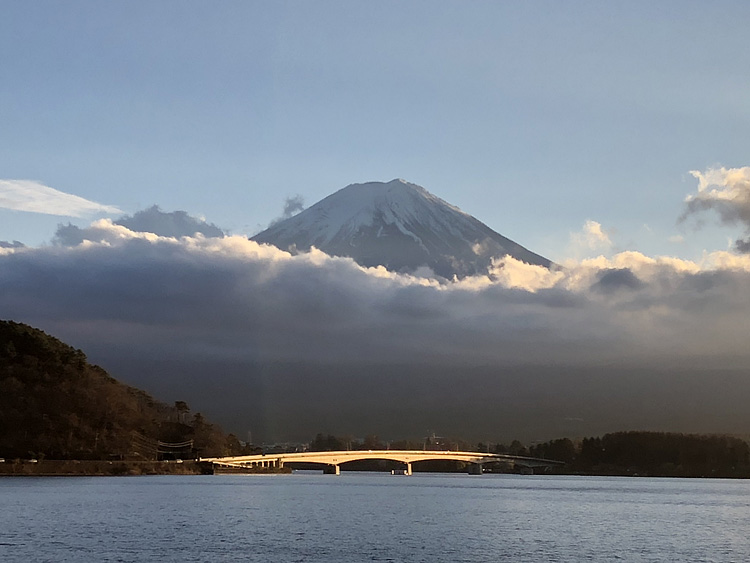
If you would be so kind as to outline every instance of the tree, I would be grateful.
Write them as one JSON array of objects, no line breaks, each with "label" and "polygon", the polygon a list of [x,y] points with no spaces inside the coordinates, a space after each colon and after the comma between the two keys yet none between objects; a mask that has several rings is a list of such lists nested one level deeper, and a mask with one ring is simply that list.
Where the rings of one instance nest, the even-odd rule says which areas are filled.
[{"label": "tree", "polygon": [[522,456],[528,456],[529,454],[527,449],[521,442],[517,440],[513,440],[509,446],[508,450],[511,455]]},{"label": "tree", "polygon": [[181,423],[185,423],[187,415],[190,411],[190,407],[188,405],[185,401],[175,401],[174,406],[177,412],[177,420]]},{"label": "tree", "polygon": [[373,434],[368,434],[365,438],[362,445],[362,449],[367,450],[380,450],[385,449],[385,445],[381,442],[378,436]]},{"label": "tree", "polygon": [[336,451],[345,449],[345,444],[338,438],[330,434],[324,435],[319,432],[310,444],[310,451]]}]

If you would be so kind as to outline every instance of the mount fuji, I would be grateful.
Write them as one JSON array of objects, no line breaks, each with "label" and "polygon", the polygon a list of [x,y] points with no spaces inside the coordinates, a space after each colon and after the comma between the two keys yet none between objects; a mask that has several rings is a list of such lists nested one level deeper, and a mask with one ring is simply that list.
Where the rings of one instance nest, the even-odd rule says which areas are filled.
[{"label": "mount fuji", "polygon": [[273,225],[251,238],[256,242],[269,243],[283,250],[306,251],[313,246],[331,255],[352,257],[360,265],[369,267],[381,265],[392,271],[412,273],[426,267],[439,276],[449,279],[487,273],[492,259],[507,255],[530,264],[551,267],[551,262],[496,232],[472,216],[451,205],[419,186],[399,179],[387,183],[377,182],[349,185],[294,216]]}]

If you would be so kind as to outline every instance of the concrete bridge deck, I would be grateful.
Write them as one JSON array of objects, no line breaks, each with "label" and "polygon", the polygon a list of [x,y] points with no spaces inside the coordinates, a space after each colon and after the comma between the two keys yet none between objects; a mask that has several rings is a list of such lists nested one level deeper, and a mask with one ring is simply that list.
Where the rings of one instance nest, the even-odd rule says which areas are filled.
[{"label": "concrete bridge deck", "polygon": [[437,460],[449,460],[458,461],[474,465],[474,472],[481,473],[482,465],[497,462],[504,462],[526,467],[538,467],[562,464],[556,461],[530,457],[461,451],[393,450],[347,450],[343,451],[281,453],[211,458],[204,458],[200,460],[220,466],[239,468],[280,468],[289,463],[301,463],[320,464],[328,467],[331,473],[340,474],[340,464],[354,461],[369,460],[389,460],[405,464],[404,474],[412,474],[412,464],[420,461]]}]

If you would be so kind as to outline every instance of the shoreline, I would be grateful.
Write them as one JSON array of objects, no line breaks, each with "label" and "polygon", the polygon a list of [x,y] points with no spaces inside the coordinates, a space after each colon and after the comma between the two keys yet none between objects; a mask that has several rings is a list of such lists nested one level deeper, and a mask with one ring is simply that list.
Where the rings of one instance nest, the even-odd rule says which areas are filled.
[{"label": "shoreline", "polygon": [[181,462],[171,461],[71,460],[39,460],[35,462],[25,461],[8,461],[0,464],[0,477],[25,476],[128,476],[151,475],[191,475],[212,474],[211,468],[207,464],[191,460]]},{"label": "shoreline", "polygon": [[215,468],[212,463],[192,460],[173,461],[71,460],[39,460],[34,462],[27,460],[22,461],[7,461],[0,464],[0,477],[72,477],[129,476],[178,475],[207,475],[231,473],[263,474],[290,473],[292,469],[261,468],[238,471],[227,471]]},{"label": "shoreline", "polygon": [[[281,468],[249,468],[237,469],[222,467],[216,467],[210,462],[192,460],[176,461],[134,461],[82,460],[40,460],[35,462],[25,460],[0,462],[0,477],[79,477],[124,476],[189,475],[265,474],[292,474],[292,468],[288,466]],[[599,472],[584,472],[578,471],[539,473],[535,475],[585,477],[679,478],[722,479],[744,480],[749,478],[743,475],[650,474],[611,470]],[[419,471],[415,473],[433,473],[430,471]],[[488,472],[489,475],[501,473]]]}]

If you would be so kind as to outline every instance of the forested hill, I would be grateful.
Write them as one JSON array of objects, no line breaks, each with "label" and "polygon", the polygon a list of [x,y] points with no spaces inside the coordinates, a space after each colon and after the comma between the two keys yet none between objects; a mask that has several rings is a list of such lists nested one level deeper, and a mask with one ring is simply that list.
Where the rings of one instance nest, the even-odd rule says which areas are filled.
[{"label": "forested hill", "polygon": [[[235,437],[225,435],[218,427],[207,422],[199,413],[192,415],[187,405],[179,401],[171,406],[156,400],[143,391],[120,383],[100,367],[88,363],[84,353],[35,328],[11,321],[0,321],[0,458],[90,459],[154,459],[165,456],[190,457],[191,453],[205,456],[237,454],[241,446]],[[163,444],[186,444],[175,449]]]}]

